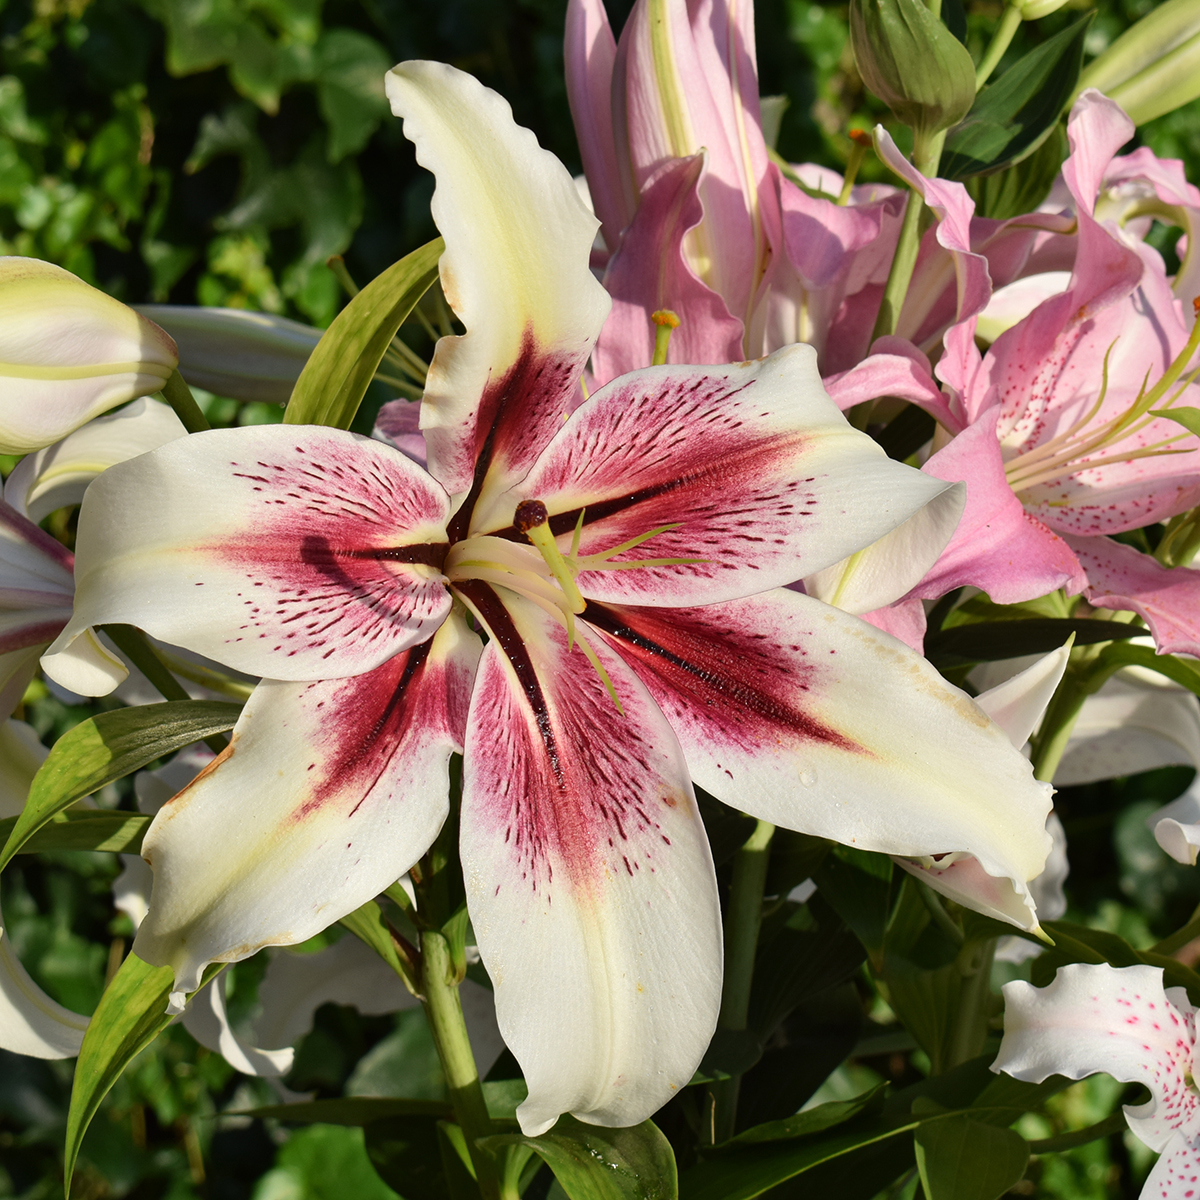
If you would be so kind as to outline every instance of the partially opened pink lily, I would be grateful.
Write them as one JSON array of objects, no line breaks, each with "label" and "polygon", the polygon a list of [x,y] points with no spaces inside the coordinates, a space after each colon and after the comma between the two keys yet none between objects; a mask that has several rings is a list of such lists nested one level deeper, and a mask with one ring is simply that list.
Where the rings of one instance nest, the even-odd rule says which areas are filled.
[{"label": "partially opened pink lily", "polygon": [[388,95],[437,184],[432,209],[446,242],[441,284],[468,332],[437,344],[421,414],[430,472],[384,444],[322,427],[268,426],[195,434],[107,472],[89,489],[80,517],[77,614],[44,661],[52,676],[71,687],[73,639],[89,622],[131,620],[156,636],[266,677],[249,700],[226,755],[161,810],[144,844],[155,887],[136,953],[175,968],[178,1005],[211,960],[239,960],[263,945],[300,942],[391,884],[426,851],[447,815],[449,756],[464,753],[461,852],[471,920],[494,987],[500,1028],[530,1086],[519,1116],[527,1133],[544,1131],[566,1110],[596,1124],[637,1123],[688,1082],[715,1026],[720,990],[720,923],[713,867],[690,781],[756,817],[870,849],[911,856],[969,851],[989,874],[1021,884],[1042,870],[1048,792],[986,714],[904,646],[852,617],[780,586],[876,539],[943,495],[945,485],[895,463],[843,420],[822,389],[809,346],[722,368],[652,367],[615,380],[564,419],[609,303],[586,265],[595,227],[564,168],[512,122],[509,106],[469,77],[438,63],[404,63],[388,75]]}]

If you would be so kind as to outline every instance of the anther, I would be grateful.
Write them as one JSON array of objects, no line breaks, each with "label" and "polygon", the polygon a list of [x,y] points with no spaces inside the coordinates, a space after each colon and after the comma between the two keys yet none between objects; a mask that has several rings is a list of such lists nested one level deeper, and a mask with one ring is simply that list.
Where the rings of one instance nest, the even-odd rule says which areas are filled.
[{"label": "anther", "polygon": [[672,331],[681,324],[680,318],[672,310],[662,309],[652,313],[650,318],[655,327],[655,346],[651,365],[662,365],[666,364],[669,343]]}]

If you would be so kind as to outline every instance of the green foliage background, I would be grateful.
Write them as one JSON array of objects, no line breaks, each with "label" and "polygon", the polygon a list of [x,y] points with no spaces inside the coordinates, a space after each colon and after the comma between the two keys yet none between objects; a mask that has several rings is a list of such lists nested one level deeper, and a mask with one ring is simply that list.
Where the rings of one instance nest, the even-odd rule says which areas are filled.
[{"label": "green foliage background", "polygon": [[[560,68],[564,0],[0,0],[0,251],[55,261],[124,300],[230,305],[282,313],[324,326],[344,298],[326,258],[339,253],[361,283],[434,234],[428,208],[433,180],[419,169],[382,95],[382,72],[402,58],[433,57],[471,71],[510,100],[516,115],[575,172],[580,168]],[[371,1200],[396,1196],[371,1170],[359,1130],[320,1125],[297,1132],[228,1113],[276,1100],[268,1084],[246,1080],[174,1027],[138,1059],[107,1100],[84,1145],[76,1196],[233,1200]],[[1060,794],[1072,861],[1070,918],[1116,931],[1141,946],[1183,923],[1200,897],[1200,876],[1167,860],[1144,827],[1144,814],[1184,789],[1188,772],[1169,771]],[[89,1012],[128,945],[131,927],[112,907],[110,888],[120,862],[100,854],[43,854],[20,858],[3,878],[3,908],[16,948],[39,984],[71,1009]],[[848,48],[845,4],[759,0],[758,39],[763,93],[789,96],[778,147],[787,159],[842,165],[850,126],[868,126],[885,114],[862,90]],[[288,1087],[325,1096],[369,1092],[435,1098],[444,1085],[419,1011],[378,1019],[326,1005],[300,1049]],[[33,1200],[62,1194],[59,1155],[72,1067],[0,1054],[0,1196]],[[1133,1140],[1119,1134],[1046,1162],[1021,1194],[1081,1200],[1136,1196],[1149,1160]],[[1025,1131],[1031,1138],[1090,1124],[1110,1112],[1116,1086],[1102,1078],[1070,1089]],[[1148,125],[1140,135],[1158,154],[1185,158],[1191,179],[1200,180],[1200,106],[1194,104]],[[917,1056],[883,1051],[861,1057],[829,1086],[855,1089],[920,1070]],[[1086,49],[1093,56],[1152,6],[1154,0],[1102,0]],[[72,708],[35,689],[25,712],[47,744],[94,709]],[[234,1020],[252,1013],[261,966],[252,961],[233,970],[229,1002]],[[1002,6],[974,0],[963,11],[967,42],[977,56]],[[1079,15],[1075,6],[1020,33],[1009,59]],[[863,1037],[886,1029],[887,1017],[859,995],[868,1020]],[[132,807],[124,780],[102,803]],[[538,1200],[552,1188],[545,1171],[528,1194]],[[626,0],[609,0],[615,26],[629,9]],[[242,413],[241,419],[279,419],[275,412]]]}]

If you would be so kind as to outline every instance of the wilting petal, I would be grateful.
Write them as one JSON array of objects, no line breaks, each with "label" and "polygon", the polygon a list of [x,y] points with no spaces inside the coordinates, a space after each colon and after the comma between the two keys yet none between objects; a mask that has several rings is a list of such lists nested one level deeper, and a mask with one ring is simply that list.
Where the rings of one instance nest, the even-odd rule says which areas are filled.
[{"label": "wilting petal", "polygon": [[46,995],[31,978],[17,956],[0,917],[0,1048],[16,1053],[44,1059],[62,1059],[78,1054],[89,1019],[67,1009]]},{"label": "wilting petal", "polygon": [[440,265],[442,287],[452,308],[468,329],[465,335],[440,339],[428,375],[422,415],[432,473],[453,495],[467,491],[478,473],[490,472],[489,488],[504,487],[531,464],[570,407],[569,401],[609,309],[609,299],[587,266],[597,222],[585,208],[567,171],[554,156],[540,148],[531,132],[514,124],[508,103],[467,75],[441,63],[407,62],[388,72],[385,85],[395,113],[404,118],[405,135],[416,144],[417,160],[438,179],[431,210],[447,246]]},{"label": "wilting petal", "polygon": [[1163,969],[1149,966],[1114,968],[1106,964],[1070,964],[1059,968],[1053,983],[1040,990],[1021,980],[1005,984],[1005,1035],[992,1070],[1037,1083],[1056,1073],[1076,1080],[1101,1071],[1122,1082],[1140,1082],[1149,1088],[1153,1099],[1139,1107],[1125,1106],[1124,1112],[1135,1135],[1154,1150],[1164,1150],[1178,1131],[1194,1136],[1200,1126],[1200,1097],[1190,1084],[1195,1068],[1195,1011],[1182,988],[1163,989]]},{"label": "wilting petal", "polygon": [[249,1075],[277,1077],[290,1071],[294,1058],[294,1051],[291,1047],[273,1050],[259,1049],[235,1034],[229,1022],[226,1006],[226,975],[222,973],[193,997],[182,1017],[182,1024],[200,1045],[223,1056],[229,1064],[237,1070]]},{"label": "wilting petal", "polygon": [[921,657],[863,621],[785,589],[739,601],[671,612],[650,608],[589,606],[586,619],[606,634],[647,685],[679,736],[694,780],[717,798],[772,823],[870,850],[911,857],[964,852],[976,855],[989,875],[1021,885],[1041,872],[1050,844],[1044,829],[1050,788],[1033,780],[1029,763],[973,701],[948,683]]},{"label": "wilting petal", "polygon": [[596,1125],[626,1125],[641,1122],[688,1082],[714,1030],[720,996],[720,920],[712,862],[683,757],[663,715],[637,679],[610,649],[582,625],[621,700],[623,716],[578,645],[568,651],[565,633],[553,619],[523,601],[506,608],[489,588],[473,583],[468,596],[493,636],[485,651],[471,708],[464,766],[462,854],[469,909],[483,960],[493,981],[500,1030],[522,1067],[530,1094],[517,1112],[526,1134],[541,1134],[565,1111]]},{"label": "wilting petal", "polygon": [[32,780],[49,753],[33,728],[24,722],[10,719],[0,724],[0,818],[17,816],[24,807]]},{"label": "wilting petal", "polygon": [[695,275],[683,252],[684,235],[699,224],[704,214],[699,195],[705,155],[699,154],[687,159],[669,160],[646,184],[637,211],[606,271],[604,282],[614,306],[592,355],[596,379],[603,383],[652,363],[656,331],[649,314],[660,309],[672,310],[682,319],[669,340],[669,363],[725,363],[742,359],[743,323],[731,316],[723,298]]},{"label": "wilting petal", "polygon": [[22,459],[4,483],[4,499],[35,524],[57,508],[80,503],[88,484],[107,468],[184,436],[186,431],[176,414],[165,404],[143,397],[115,413],[90,422],[59,442]]},{"label": "wilting petal", "polygon": [[1165,568],[1149,555],[1107,538],[1069,538],[1070,543],[1087,575],[1086,599],[1093,607],[1136,612],[1150,627],[1159,654],[1181,653],[1200,657],[1200,570],[1186,567]]},{"label": "wilting petal", "polygon": [[187,305],[135,305],[138,311],[168,332],[178,346],[180,372],[190,385],[242,401],[261,401],[285,404],[323,331],[282,316],[248,310]]},{"label": "wilting petal", "polygon": [[408,458],[376,441],[333,429],[262,426],[194,434],[107,471],[90,486],[80,514],[74,616],[43,662],[48,675],[75,690],[65,675],[76,635],[88,625],[127,621],[162,639],[243,670],[277,679],[331,679],[369,671],[399,651],[427,638],[446,616],[450,602],[436,564],[444,540],[449,501],[438,485]]},{"label": "wilting petal", "polygon": [[703,561],[625,570],[583,570],[578,577],[579,590],[588,598],[668,605],[709,603],[791,582],[838,561],[895,528],[944,491],[944,485],[890,460],[876,444],[848,425],[821,387],[811,346],[793,345],[755,362],[718,368],[649,368],[613,382],[575,412],[521,484],[477,520],[480,531],[507,526],[518,501],[530,497],[544,501],[564,552],[583,508],[581,555],[605,551],[661,526],[679,524],[616,558],[615,562],[678,557]]},{"label": "wilting petal", "polygon": [[564,60],[567,95],[594,210],[601,223],[605,243],[610,253],[616,253],[623,231],[633,218],[636,204],[632,178],[623,178],[618,165],[613,128],[612,86],[616,44],[602,0],[569,0],[564,31]]},{"label": "wilting petal", "polygon": [[479,641],[458,617],[450,619],[433,639],[352,680],[302,684],[264,681],[251,696],[224,755],[159,812],[143,843],[143,855],[156,872],[149,914],[137,934],[136,952],[147,961],[176,968],[176,1001],[195,988],[208,961],[239,961],[263,946],[302,942],[390,885],[426,851],[446,816],[449,756],[458,746]]},{"label": "wilting petal", "polygon": [[5,381],[0,406],[0,453],[21,454],[52,444],[97,415],[128,400],[160,390],[177,363],[174,343],[162,330],[126,306],[57,266],[31,258],[5,257],[0,262],[0,377]]},{"label": "wilting petal", "polygon": [[1064,586],[1071,595],[1081,590],[1085,579],[1070,545],[1024,509],[1006,482],[993,414],[978,419],[924,464],[923,471],[940,479],[967,481],[967,505],[947,551],[913,592],[922,598],[936,598],[965,583],[982,589],[997,603],[1008,604],[1039,597]]}]

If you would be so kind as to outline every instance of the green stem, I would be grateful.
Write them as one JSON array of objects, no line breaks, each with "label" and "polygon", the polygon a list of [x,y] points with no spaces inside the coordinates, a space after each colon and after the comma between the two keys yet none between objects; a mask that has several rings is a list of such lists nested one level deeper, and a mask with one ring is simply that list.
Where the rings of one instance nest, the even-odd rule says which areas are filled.
[{"label": "green stem", "polygon": [[[1071,662],[1052,698],[1033,742],[1031,757],[1035,778],[1044,782],[1052,782],[1084,702],[1094,689],[1091,672]],[[1092,647],[1085,647],[1083,651],[1090,651]]]},{"label": "green stem", "polygon": [[501,1200],[501,1191],[498,1164],[491,1154],[477,1146],[477,1140],[495,1132],[488,1112],[465,1024],[451,950],[448,941],[440,932],[428,931],[421,937],[422,985],[425,1011],[442,1066],[458,1123],[463,1131],[483,1200]]},{"label": "green stem", "polygon": [[[751,985],[762,913],[762,903],[774,826],[760,820],[751,836],[741,848],[734,859],[729,902],[724,925],[724,978],[718,1028],[729,1031],[745,1031],[748,1023]],[[712,1130],[714,1142],[723,1142],[734,1135],[740,1077],[715,1081],[711,1089],[714,1107]]]},{"label": "green stem", "polygon": [[[923,197],[912,188],[909,193],[897,244],[871,340],[894,334],[911,279],[919,250],[922,217],[925,207]],[[913,162],[919,172],[928,179],[936,175],[945,138],[945,131],[930,136],[916,135]]]},{"label": "green stem", "polygon": [[197,404],[188,386],[177,369],[172,374],[163,387],[161,393],[163,397],[176,413],[188,433],[202,432],[212,428]]},{"label": "green stem", "polygon": [[1153,953],[1170,956],[1193,940],[1200,936],[1200,907],[1199,905],[1190,918],[1188,923],[1175,933],[1164,939],[1151,948]]},{"label": "green stem", "polygon": [[991,972],[996,942],[995,938],[966,944],[959,957],[964,976],[951,1035],[948,1059],[944,1069],[951,1069],[981,1054],[986,1039],[987,1027],[987,1004],[991,990]]},{"label": "green stem", "polygon": [[[143,632],[135,627],[124,624],[111,624],[100,627],[117,647],[167,701],[186,701],[192,698],[161,660]],[[203,740],[218,756],[227,748],[228,740],[221,735],[214,735]]]},{"label": "green stem", "polygon": [[1005,10],[995,34],[976,71],[976,88],[977,92],[982,88],[993,72],[1011,43],[1022,21],[1021,9],[1015,5],[1009,5]]}]

